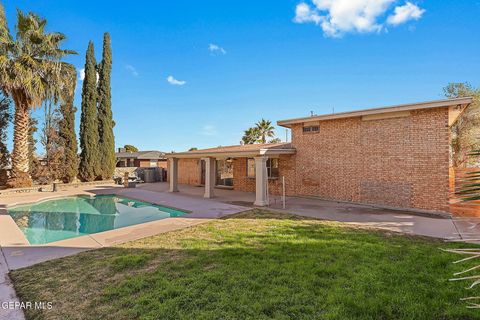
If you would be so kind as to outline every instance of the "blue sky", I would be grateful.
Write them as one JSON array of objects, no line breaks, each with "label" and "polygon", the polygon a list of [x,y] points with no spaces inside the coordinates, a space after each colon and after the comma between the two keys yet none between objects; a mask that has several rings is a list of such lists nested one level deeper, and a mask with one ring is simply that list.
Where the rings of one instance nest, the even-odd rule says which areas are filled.
[{"label": "blue sky", "polygon": [[[4,0],[9,25],[13,29],[16,8],[37,13],[48,19],[48,31],[61,31],[67,35],[66,47],[80,53],[67,59],[79,69],[83,68],[86,48],[90,39],[95,42],[97,60],[101,58],[102,32],[110,31],[113,51],[112,99],[117,146],[133,144],[144,150],[181,151],[190,148],[237,144],[244,130],[262,117],[273,121],[309,115],[311,110],[318,114],[344,111],[441,98],[442,87],[451,82],[468,81],[476,86],[480,85],[480,1],[434,0],[412,1],[374,0],[192,1],[156,1],[144,2],[94,1]],[[80,107],[81,80],[77,84],[76,107]],[[285,129],[278,128],[277,135],[284,139]],[[36,113],[40,120],[42,111]]]}]

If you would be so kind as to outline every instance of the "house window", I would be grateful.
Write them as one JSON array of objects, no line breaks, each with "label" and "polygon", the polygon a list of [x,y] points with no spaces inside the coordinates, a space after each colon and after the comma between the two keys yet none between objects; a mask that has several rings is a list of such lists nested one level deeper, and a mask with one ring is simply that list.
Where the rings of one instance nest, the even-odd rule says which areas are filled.
[{"label": "house window", "polygon": [[303,133],[318,133],[319,131],[319,126],[317,125],[313,125],[315,126],[304,126],[303,129]]},{"label": "house window", "polygon": [[250,158],[248,158],[247,161],[247,177],[250,178],[254,178],[255,176],[255,163],[254,159]]},{"label": "house window", "polygon": [[216,160],[216,185],[219,186],[233,186],[233,162],[230,158],[225,160]]},{"label": "house window", "polygon": [[[271,158],[267,160],[266,164],[267,170],[267,174],[268,178],[278,178],[279,176],[279,165],[278,158]],[[252,158],[248,158],[247,161],[247,177],[250,178],[255,178],[255,160]]]}]

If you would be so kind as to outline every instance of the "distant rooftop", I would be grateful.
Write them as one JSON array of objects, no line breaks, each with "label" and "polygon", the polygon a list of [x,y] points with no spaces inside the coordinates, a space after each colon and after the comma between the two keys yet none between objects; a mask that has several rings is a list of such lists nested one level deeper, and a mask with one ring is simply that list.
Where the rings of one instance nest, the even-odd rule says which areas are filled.
[{"label": "distant rooftop", "polygon": [[153,151],[148,151],[128,152],[117,152],[116,155],[117,158],[144,159],[146,160],[151,159],[165,159],[165,154],[164,152],[152,150]]}]

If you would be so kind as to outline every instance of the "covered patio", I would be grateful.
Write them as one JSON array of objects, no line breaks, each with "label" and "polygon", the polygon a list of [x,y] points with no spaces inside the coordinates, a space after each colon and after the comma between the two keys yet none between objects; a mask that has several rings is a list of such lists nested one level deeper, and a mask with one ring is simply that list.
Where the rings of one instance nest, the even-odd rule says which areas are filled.
[{"label": "covered patio", "polygon": [[[231,179],[231,189],[235,189],[235,185],[241,178],[254,179],[255,183],[255,195],[254,206],[265,206],[269,205],[269,179],[279,179],[279,159],[286,156],[288,157],[295,154],[296,150],[292,147],[290,143],[276,143],[274,144],[258,144],[244,145],[221,147],[183,152],[166,154],[168,161],[169,183],[169,192],[179,192],[179,178],[183,174],[192,174],[185,171],[179,170],[179,161],[188,159],[193,160],[197,159],[197,171],[193,174],[198,176],[196,185],[200,185],[204,187],[203,194],[203,198],[211,198],[215,197],[215,189],[219,180],[223,179],[222,174],[223,169],[219,167],[219,163],[228,163],[229,168],[226,173],[230,172],[229,179]],[[240,159],[244,159],[245,168],[233,168],[235,160],[239,160],[236,164],[240,166]]]}]

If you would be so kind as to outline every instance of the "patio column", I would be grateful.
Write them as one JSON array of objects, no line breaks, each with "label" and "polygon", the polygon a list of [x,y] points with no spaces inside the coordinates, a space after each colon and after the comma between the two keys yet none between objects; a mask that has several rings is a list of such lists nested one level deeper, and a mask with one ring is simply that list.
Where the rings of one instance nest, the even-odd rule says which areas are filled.
[{"label": "patio column", "polygon": [[170,158],[168,159],[169,163],[169,171],[168,173],[170,177],[169,186],[169,192],[178,192],[178,158]]},{"label": "patio column", "polygon": [[269,157],[263,156],[255,157],[254,156],[255,166],[256,190],[256,199],[253,205],[260,206],[268,206],[267,197],[267,190],[266,185],[268,181],[267,178],[267,169],[266,164]]},{"label": "patio column", "polygon": [[204,198],[212,198],[214,197],[215,175],[215,158],[204,158],[205,164],[205,189]]}]

